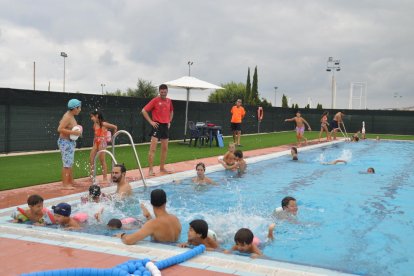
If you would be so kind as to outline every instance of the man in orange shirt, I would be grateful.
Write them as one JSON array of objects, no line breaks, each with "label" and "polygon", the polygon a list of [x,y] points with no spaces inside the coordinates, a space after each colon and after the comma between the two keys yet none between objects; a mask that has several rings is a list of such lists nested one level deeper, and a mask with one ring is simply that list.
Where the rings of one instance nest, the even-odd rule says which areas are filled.
[{"label": "man in orange shirt", "polygon": [[242,120],[244,117],[246,113],[244,109],[241,105],[243,100],[239,99],[238,99],[235,106],[232,107],[231,112],[232,116],[231,121],[231,128],[233,132],[233,139],[235,144],[240,147],[241,126]]}]

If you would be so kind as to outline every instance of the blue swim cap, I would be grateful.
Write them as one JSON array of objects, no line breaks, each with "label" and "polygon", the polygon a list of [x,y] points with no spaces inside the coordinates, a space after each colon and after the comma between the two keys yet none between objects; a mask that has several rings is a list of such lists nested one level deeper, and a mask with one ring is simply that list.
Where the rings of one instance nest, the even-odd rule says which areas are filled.
[{"label": "blue swim cap", "polygon": [[68,109],[73,109],[81,106],[81,101],[80,101],[77,99],[72,99],[70,100],[69,100],[67,105]]},{"label": "blue swim cap", "polygon": [[63,216],[68,217],[71,215],[71,205],[70,205],[66,203],[60,203],[56,206],[52,206],[52,208],[55,214],[58,214]]}]

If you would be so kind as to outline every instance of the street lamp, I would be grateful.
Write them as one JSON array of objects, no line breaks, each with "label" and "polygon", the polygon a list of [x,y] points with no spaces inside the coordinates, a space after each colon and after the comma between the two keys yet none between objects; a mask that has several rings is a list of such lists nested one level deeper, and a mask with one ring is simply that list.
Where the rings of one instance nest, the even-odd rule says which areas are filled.
[{"label": "street lamp", "polygon": [[340,65],[340,60],[334,60],[333,57],[329,57],[327,62],[327,66],[326,71],[331,72],[332,72],[332,99],[331,108],[334,109],[336,108],[336,88],[335,71],[339,71],[341,70]]},{"label": "street lamp", "polygon": [[104,93],[104,86],[106,85],[101,83],[102,92],[102,96]]},{"label": "street lamp", "polygon": [[188,61],[189,72],[188,75],[191,76],[191,65],[193,65],[193,62],[192,61]]},{"label": "street lamp", "polygon": [[276,108],[277,104],[276,106],[277,91],[278,87],[276,86],[274,87],[275,91],[275,98],[274,105]]},{"label": "street lamp", "polygon": [[62,56],[64,60],[64,64],[63,77],[63,92],[65,92],[65,60],[68,56],[65,52],[61,52],[60,56],[61,55]]}]

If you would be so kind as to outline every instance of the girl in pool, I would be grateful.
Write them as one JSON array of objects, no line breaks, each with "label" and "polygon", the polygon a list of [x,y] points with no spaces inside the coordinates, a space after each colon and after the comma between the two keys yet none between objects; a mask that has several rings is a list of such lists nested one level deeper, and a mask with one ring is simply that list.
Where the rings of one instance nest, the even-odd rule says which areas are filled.
[{"label": "girl in pool", "polygon": [[196,165],[197,177],[193,178],[192,181],[197,184],[206,184],[217,185],[215,182],[206,176],[205,175],[205,164],[201,162]]},{"label": "girl in pool", "polygon": [[[94,161],[96,155],[98,151],[106,149],[108,140],[110,136],[108,135],[110,134],[109,130],[113,130],[114,134],[117,130],[117,126],[104,121],[103,115],[100,111],[96,110],[90,113],[90,118],[93,122],[94,136],[93,146],[90,155],[90,174],[92,178],[95,167]],[[107,166],[105,160],[105,153],[100,153],[99,157],[102,167],[103,182],[107,182]]]}]

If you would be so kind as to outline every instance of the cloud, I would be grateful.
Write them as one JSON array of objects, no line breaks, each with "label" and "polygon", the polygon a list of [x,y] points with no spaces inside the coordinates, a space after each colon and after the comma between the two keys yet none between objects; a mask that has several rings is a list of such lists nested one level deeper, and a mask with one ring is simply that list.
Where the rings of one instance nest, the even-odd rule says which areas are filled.
[{"label": "cloud", "polygon": [[[193,61],[192,75],[212,83],[246,82],[247,68],[258,66],[260,95],[274,102],[274,86],[278,86],[278,104],[283,93],[303,107],[311,97],[314,103],[320,102],[325,107],[330,107],[331,97],[331,74],[325,71],[327,58],[331,56],[341,60],[342,70],[336,74],[338,99],[337,106],[342,109],[348,106],[350,83],[357,81],[368,82],[368,108],[382,108],[394,106],[393,93],[399,93],[407,106],[414,106],[414,94],[410,92],[414,85],[413,30],[414,20],[410,12],[414,7],[414,2],[401,0],[389,2],[384,0],[314,1],[221,1],[158,0],[152,1],[81,1],[59,2],[48,0],[34,3],[27,1],[0,1],[0,63],[8,65],[0,68],[0,87],[32,88],[33,61],[36,61],[37,86],[45,91],[50,80],[52,90],[62,90],[63,62],[60,52],[66,51],[67,90],[100,94],[102,82],[108,91],[135,86],[139,77],[157,84],[188,74],[187,60]],[[185,91],[172,90],[170,96],[177,99],[185,99]],[[192,93],[192,100],[207,100],[208,93]]]}]

